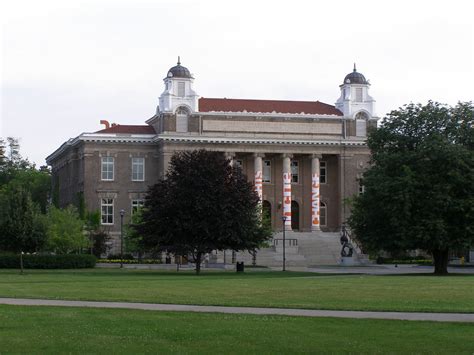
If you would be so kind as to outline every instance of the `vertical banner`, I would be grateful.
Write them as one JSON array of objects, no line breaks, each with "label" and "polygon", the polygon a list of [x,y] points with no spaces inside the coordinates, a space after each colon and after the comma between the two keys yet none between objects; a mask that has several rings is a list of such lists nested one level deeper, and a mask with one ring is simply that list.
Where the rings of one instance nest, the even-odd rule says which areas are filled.
[{"label": "vertical banner", "polygon": [[319,174],[317,173],[313,173],[312,176],[312,192],[311,196],[312,214],[312,222],[311,229],[314,230],[319,230],[320,228],[320,181]]},{"label": "vertical banner", "polygon": [[291,173],[285,172],[283,174],[283,214],[286,218],[285,225],[285,229],[287,230],[291,230],[291,197],[292,199],[291,192]]},{"label": "vertical banner", "polygon": [[261,170],[257,170],[255,173],[255,189],[257,193],[259,198],[260,204],[262,203],[263,193],[263,183],[262,172]]}]

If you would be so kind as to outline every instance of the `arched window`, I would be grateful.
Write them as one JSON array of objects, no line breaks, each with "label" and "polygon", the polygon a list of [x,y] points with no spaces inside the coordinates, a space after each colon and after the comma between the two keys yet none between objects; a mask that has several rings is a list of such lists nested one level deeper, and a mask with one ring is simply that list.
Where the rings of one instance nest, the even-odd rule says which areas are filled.
[{"label": "arched window", "polygon": [[356,123],[356,136],[359,137],[365,137],[367,133],[367,121],[369,117],[368,117],[367,113],[363,112],[359,112],[355,115]]},{"label": "arched window", "polygon": [[188,125],[189,111],[184,107],[179,107],[176,112],[176,132],[180,132],[183,133],[188,132]]},{"label": "arched window", "polygon": [[327,210],[326,205],[325,203],[321,201],[320,204],[320,225],[322,226],[326,226],[327,224]]}]

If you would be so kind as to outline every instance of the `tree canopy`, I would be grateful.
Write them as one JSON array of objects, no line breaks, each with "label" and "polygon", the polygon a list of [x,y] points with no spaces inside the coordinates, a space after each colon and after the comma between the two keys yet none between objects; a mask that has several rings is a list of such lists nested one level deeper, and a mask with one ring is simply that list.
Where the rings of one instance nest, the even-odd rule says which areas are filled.
[{"label": "tree canopy", "polygon": [[240,168],[232,166],[223,153],[199,150],[188,152],[180,152],[173,155],[166,176],[149,189],[141,216],[141,223],[134,226],[142,237],[141,242],[145,246],[157,248],[179,255],[189,255],[196,264],[196,272],[199,273],[202,256],[214,250],[254,250],[271,237],[271,230],[261,222],[259,199],[252,184],[247,181]]},{"label": "tree canopy", "polygon": [[396,252],[418,249],[429,251],[433,255],[436,274],[446,274],[449,250],[465,249],[474,244],[474,108],[472,103],[460,103],[453,107],[430,101],[426,105],[410,104],[390,113],[384,119],[380,128],[370,133],[367,142],[372,154],[371,166],[364,174],[362,182],[365,187],[365,193],[355,198],[349,223],[357,239],[367,251],[377,251],[382,250]]}]

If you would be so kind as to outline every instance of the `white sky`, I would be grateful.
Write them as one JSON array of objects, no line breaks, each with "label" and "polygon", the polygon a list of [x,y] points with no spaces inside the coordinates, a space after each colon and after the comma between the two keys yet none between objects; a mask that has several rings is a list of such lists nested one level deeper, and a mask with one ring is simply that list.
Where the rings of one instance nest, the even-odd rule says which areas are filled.
[{"label": "white sky", "polygon": [[377,102],[377,111],[380,117],[408,102],[425,102],[430,99],[450,104],[473,100],[474,58],[474,34],[472,1],[364,1],[310,1],[249,1],[245,0],[231,1],[148,1],[144,0],[42,1],[3,0],[0,6],[1,26],[1,78],[2,82],[0,136],[15,136],[20,138],[22,154],[39,165],[45,164],[44,159],[65,141],[84,132],[92,132],[103,128],[98,122],[103,119],[122,124],[142,124],[154,114],[163,86],[162,80],[179,55],[183,64],[195,75],[195,88],[199,95],[207,97],[302,100],[319,100],[333,105],[339,96],[339,87],[345,75],[352,71],[353,62],[372,84],[370,92]]}]

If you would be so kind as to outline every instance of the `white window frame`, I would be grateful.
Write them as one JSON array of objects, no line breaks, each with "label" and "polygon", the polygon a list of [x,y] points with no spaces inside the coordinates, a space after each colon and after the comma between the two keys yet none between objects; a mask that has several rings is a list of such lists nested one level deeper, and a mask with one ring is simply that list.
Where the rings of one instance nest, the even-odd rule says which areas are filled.
[{"label": "white window frame", "polygon": [[101,224],[104,225],[113,225],[114,223],[114,199],[112,198],[101,198]]},{"label": "white window frame", "polygon": [[141,209],[144,205],[144,200],[142,199],[135,199],[131,201],[131,215],[132,215]]},{"label": "white window frame", "polygon": [[[145,158],[143,157],[132,157],[132,163],[131,161],[132,167],[132,181],[145,181]],[[141,167],[141,172],[140,170]]]},{"label": "white window frame", "polygon": [[114,181],[114,157],[107,156],[101,158],[101,180],[104,181]]},{"label": "white window frame", "polygon": [[272,181],[272,167],[271,160],[263,160],[262,177],[262,182],[265,183],[271,183]]},{"label": "white window frame", "polygon": [[363,102],[363,88],[356,87],[355,90],[355,101],[358,102]]},{"label": "white window frame", "polygon": [[322,184],[326,184],[328,180],[327,177],[327,170],[328,172],[327,166],[327,162],[325,161],[321,161],[320,164],[320,183]]},{"label": "white window frame", "polygon": [[320,201],[320,217],[319,215],[320,222],[320,226],[327,226],[327,204],[324,202]]},{"label": "white window frame", "polygon": [[290,164],[291,170],[291,182],[295,184],[298,184],[299,182],[299,164],[298,160],[292,160]]}]

